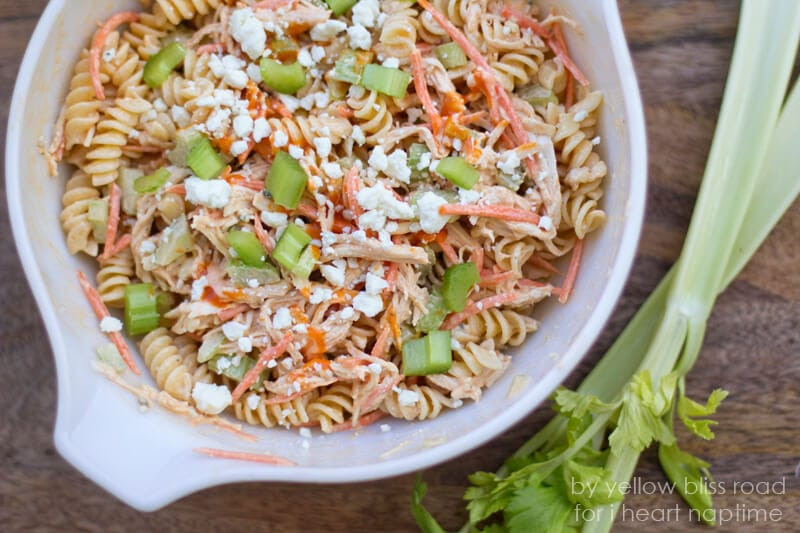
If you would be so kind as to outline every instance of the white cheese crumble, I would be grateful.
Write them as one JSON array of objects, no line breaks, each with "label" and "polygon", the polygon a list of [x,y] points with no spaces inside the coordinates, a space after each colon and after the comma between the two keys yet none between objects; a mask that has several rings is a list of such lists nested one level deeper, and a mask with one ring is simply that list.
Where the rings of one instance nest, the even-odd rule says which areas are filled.
[{"label": "white cheese crumble", "polygon": [[374,274],[370,272],[366,273],[365,287],[365,291],[369,294],[374,295],[378,295],[385,289],[389,286],[387,281],[381,277]]},{"label": "white cheese crumble", "polygon": [[324,162],[321,166],[324,173],[328,176],[333,179],[338,179],[343,176],[343,172],[340,165],[334,162]]},{"label": "white cheese crumble", "polygon": [[256,410],[260,405],[261,399],[257,394],[252,394],[248,396],[246,401],[248,409],[252,410]]},{"label": "white cheese crumble", "polygon": [[150,254],[156,250],[156,246],[153,242],[148,240],[149,241],[143,241],[139,247],[139,252],[143,255]]},{"label": "white cheese crumble", "polygon": [[371,373],[375,375],[379,375],[381,372],[382,368],[380,364],[378,363],[373,362],[368,365],[368,369]]},{"label": "white cheese crumble", "polygon": [[266,43],[266,34],[263,23],[255,16],[252,10],[248,8],[234,10],[231,16],[229,24],[229,30],[232,36],[241,46],[242,50],[253,60],[260,58],[264,51]]},{"label": "white cheese crumble", "polygon": [[309,302],[313,304],[318,304],[331,299],[333,295],[332,291],[329,287],[317,286],[314,290],[309,297]]},{"label": "white cheese crumble", "polygon": [[222,327],[222,331],[226,338],[232,341],[237,340],[242,337],[242,336],[247,329],[247,325],[236,322],[231,321],[226,323]]},{"label": "white cheese crumble", "polygon": [[397,199],[391,191],[380,183],[370,187],[364,188],[359,191],[357,195],[357,202],[366,210],[376,210],[387,218],[400,219],[410,219],[414,218],[414,209],[407,203]]},{"label": "white cheese crumble", "polygon": [[281,130],[277,130],[274,134],[273,142],[273,146],[277,148],[282,147],[287,145],[289,140],[287,134]]},{"label": "white cheese crumble", "polygon": [[332,144],[330,138],[317,137],[312,140],[317,153],[320,157],[327,157],[331,152],[332,148]]},{"label": "white cheese crumble", "polygon": [[194,386],[192,393],[192,397],[198,410],[207,414],[214,415],[221,413],[227,407],[232,404],[232,397],[229,389],[225,386],[198,382]]},{"label": "white cheese crumble", "polygon": [[247,138],[253,131],[254,125],[254,121],[250,116],[246,114],[242,114],[235,117],[233,121],[233,125],[234,131],[239,138]]},{"label": "white cheese crumble", "polygon": [[292,318],[289,309],[285,307],[280,307],[282,308],[278,309],[272,319],[272,326],[277,329],[286,329],[292,325]]},{"label": "white cheese crumble", "polygon": [[208,280],[206,276],[203,276],[193,281],[191,288],[191,299],[194,301],[201,299],[205,288],[208,286]]},{"label": "white cheese crumble", "polygon": [[106,316],[101,320],[100,324],[100,328],[102,332],[110,333],[111,332],[118,332],[122,330],[122,322],[115,318],[110,316]]},{"label": "white cheese crumble", "polygon": [[514,150],[507,150],[501,155],[496,167],[506,174],[513,174],[521,164],[521,160],[518,155]]},{"label": "white cheese crumble", "polygon": [[470,190],[459,188],[458,193],[460,203],[465,204],[473,204],[478,202],[482,196],[481,192],[474,190]]},{"label": "white cheese crumble", "polygon": [[331,265],[320,265],[320,271],[323,277],[330,283],[334,286],[339,287],[343,287],[345,280],[345,269],[341,268]]},{"label": "white cheese crumble", "polygon": [[299,433],[302,437],[307,438],[311,438],[312,434],[309,428],[304,427],[299,429]]},{"label": "white cheese crumble", "polygon": [[548,232],[553,230],[554,226],[551,218],[547,215],[540,217],[538,227],[544,231]]},{"label": "white cheese crumble", "polygon": [[250,63],[246,68],[246,72],[248,76],[252,81],[256,83],[260,83],[263,81],[262,78],[261,70],[259,65],[255,63]]},{"label": "white cheese crumble", "polygon": [[253,347],[252,338],[243,336],[238,339],[237,343],[240,350],[246,353],[252,352]]},{"label": "white cheese crumble", "polygon": [[411,406],[415,404],[419,401],[419,397],[418,392],[406,389],[398,391],[398,401],[401,406]]},{"label": "white cheese crumble", "polygon": [[381,297],[377,295],[373,295],[366,292],[360,292],[353,298],[353,308],[363,313],[369,317],[375,316],[383,310],[383,301]]},{"label": "white cheese crumble", "polygon": [[356,125],[357,126],[353,126],[351,137],[358,145],[363,145],[366,141],[366,137],[364,132],[360,126]]},{"label": "white cheese crumble", "polygon": [[389,68],[399,68],[399,59],[395,57],[389,57],[383,61],[382,66]]},{"label": "white cheese crumble", "polygon": [[292,144],[290,144],[288,150],[289,154],[295,159],[299,159],[303,157],[304,153],[303,149],[299,146]]},{"label": "white cheese crumble", "polygon": [[186,200],[191,203],[198,205],[202,205],[213,208],[221,208],[227,205],[230,197],[231,187],[226,181],[219,179],[205,180],[195,177],[190,177],[184,181],[186,192]]},{"label": "white cheese crumble", "polygon": [[350,48],[357,49],[369,50],[372,45],[372,41],[370,32],[364,26],[357,24],[347,28],[348,39],[349,37]]},{"label": "white cheese crumble", "polygon": [[361,0],[353,6],[351,12],[353,23],[369,28],[373,28],[380,13],[380,6],[378,0]]},{"label": "white cheese crumble", "polygon": [[191,120],[191,116],[188,111],[184,108],[178,105],[173,105],[170,109],[170,114],[172,118],[179,127],[184,128],[190,124]]},{"label": "white cheese crumble", "polygon": [[391,430],[391,426],[388,424],[382,424],[378,427],[380,427],[381,432],[385,433],[390,431]]},{"label": "white cheese crumble", "polygon": [[444,198],[430,191],[424,194],[418,199],[417,204],[421,229],[427,233],[437,233],[449,222],[449,216],[439,214],[439,208],[448,203]]},{"label": "white cheese crumble", "polygon": [[312,40],[322,42],[329,42],[339,33],[346,29],[347,25],[343,22],[338,20],[327,20],[326,22],[313,26],[310,31],[310,36]]},{"label": "white cheese crumble", "polygon": [[249,147],[249,143],[245,140],[237,140],[231,144],[230,150],[230,154],[234,157],[238,157],[239,155],[243,154],[247,151]]},{"label": "white cheese crumble", "polygon": [[341,310],[340,315],[343,319],[347,320],[353,317],[355,313],[353,307],[348,306]]},{"label": "white cheese crumble", "polygon": [[265,118],[259,118],[254,121],[252,133],[254,142],[258,143],[270,135],[271,131],[269,124]]},{"label": "white cheese crumble", "polygon": [[312,60],[316,63],[320,61],[324,58],[326,53],[323,47],[317,45],[313,45],[310,49],[310,53]]}]

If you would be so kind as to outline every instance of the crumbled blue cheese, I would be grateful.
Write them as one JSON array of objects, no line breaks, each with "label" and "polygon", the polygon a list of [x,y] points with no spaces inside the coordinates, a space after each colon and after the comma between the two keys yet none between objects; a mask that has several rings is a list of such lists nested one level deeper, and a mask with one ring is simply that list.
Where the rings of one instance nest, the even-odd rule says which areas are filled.
[{"label": "crumbled blue cheese", "polygon": [[506,150],[500,157],[496,167],[506,174],[513,174],[521,166],[521,160],[515,150]]},{"label": "crumbled blue cheese", "polygon": [[545,215],[539,218],[538,227],[544,231],[548,232],[553,230],[554,226],[551,218]]},{"label": "crumbled blue cheese", "polygon": [[346,29],[349,38],[350,48],[357,49],[369,50],[372,45],[372,40],[370,32],[363,26],[359,24],[356,24]]},{"label": "crumbled blue cheese", "polygon": [[389,286],[387,281],[381,277],[374,274],[370,272],[366,273],[365,286],[365,290],[368,294],[375,295],[379,295],[385,289]]},{"label": "crumbled blue cheese", "polygon": [[261,219],[263,223],[271,227],[278,227],[285,226],[288,222],[288,216],[284,213],[275,212],[267,211],[261,211]]},{"label": "crumbled blue cheese", "polygon": [[320,265],[320,272],[325,279],[335,287],[343,287],[345,280],[345,269],[332,265]]},{"label": "crumbled blue cheese", "polygon": [[317,45],[313,45],[310,49],[310,53],[312,60],[316,63],[320,61],[324,58],[326,53],[323,47]]},{"label": "crumbled blue cheese", "polygon": [[276,311],[272,319],[272,326],[277,329],[284,329],[289,328],[292,324],[292,318],[289,309],[285,307],[282,307]]},{"label": "crumbled blue cheese", "polygon": [[463,204],[472,204],[477,203],[481,199],[482,195],[479,191],[474,190],[470,190],[459,188],[458,193],[459,198],[459,202]]},{"label": "crumbled blue cheese", "polygon": [[371,373],[375,375],[379,375],[381,373],[382,369],[381,365],[378,363],[373,362],[368,365],[368,369]]},{"label": "crumbled blue cheese", "polygon": [[254,121],[253,126],[252,134],[254,142],[258,143],[271,134],[271,129],[268,122],[265,118],[259,118]]},{"label": "crumbled blue cheese", "polygon": [[331,299],[333,295],[332,289],[322,286],[317,286],[312,292],[309,297],[309,302],[312,304],[318,304]]},{"label": "crumbled blue cheese", "polygon": [[333,179],[338,179],[343,176],[343,172],[341,167],[338,163],[334,162],[324,162],[321,166],[324,173],[328,176]]},{"label": "crumbled blue cheese", "polygon": [[330,138],[321,137],[317,137],[313,139],[313,143],[315,147],[318,156],[324,158],[330,155],[332,148],[332,144]]},{"label": "crumbled blue cheese", "polygon": [[361,0],[352,7],[351,16],[353,23],[368,28],[374,27],[380,12],[380,6],[378,0]]},{"label": "crumbled blue cheese", "polygon": [[250,8],[235,9],[231,16],[229,24],[229,30],[232,37],[240,44],[242,51],[248,55],[253,60],[260,58],[264,51],[266,43],[266,34],[263,22],[256,17]]},{"label": "crumbled blue cheese", "polygon": [[203,276],[193,281],[191,288],[191,299],[194,301],[201,300],[204,290],[208,285],[208,280],[206,276]]},{"label": "crumbled blue cheese", "polygon": [[246,68],[246,72],[249,78],[255,83],[260,83],[263,81],[262,78],[261,70],[259,65],[255,63],[250,63]]},{"label": "crumbled blue cheese", "polygon": [[379,427],[381,431],[381,432],[385,433],[390,431],[391,430],[391,426],[388,424],[381,424]]},{"label": "crumbled blue cheese", "polygon": [[181,106],[177,105],[173,105],[170,109],[170,115],[173,120],[179,127],[184,128],[190,124],[191,120],[191,116],[187,110]]},{"label": "crumbled blue cheese", "polygon": [[252,338],[248,336],[243,336],[238,339],[237,343],[238,347],[242,352],[247,353],[251,352],[253,348]]},{"label": "crumbled blue cheese", "polygon": [[291,156],[296,159],[299,159],[303,157],[304,153],[303,149],[299,146],[292,144],[288,146],[288,151]]},{"label": "crumbled blue cheese", "polygon": [[357,202],[366,210],[375,210],[386,217],[396,219],[410,219],[414,218],[414,209],[407,203],[397,199],[392,192],[383,185],[379,183],[371,187],[364,188],[359,191],[357,195]]},{"label": "crumbled blue cheese", "polygon": [[248,409],[252,410],[256,410],[259,406],[261,402],[260,396],[256,394],[250,394],[247,398],[246,402]]},{"label": "crumbled blue cheese", "polygon": [[337,20],[328,20],[320,24],[318,24],[312,27],[310,31],[310,36],[312,40],[320,42],[329,42],[341,32],[345,30],[347,26],[344,22]]},{"label": "crumbled blue cheese", "polygon": [[369,317],[375,316],[383,310],[383,301],[381,297],[377,295],[373,295],[366,292],[360,292],[353,298],[353,308],[363,313]]},{"label": "crumbled blue cheese", "polygon": [[406,389],[401,389],[398,393],[398,401],[401,406],[411,406],[416,404],[419,400],[418,392]]},{"label": "crumbled blue cheese", "polygon": [[386,168],[383,170],[385,174],[401,182],[406,183],[410,183],[411,170],[408,165],[408,157],[406,152],[401,149],[397,149],[386,158]]},{"label": "crumbled blue cheese", "polygon": [[100,322],[100,328],[102,332],[110,333],[113,332],[118,332],[122,330],[122,322],[116,318],[109,316],[105,316]]},{"label": "crumbled blue cheese", "polygon": [[222,331],[227,339],[233,341],[237,340],[242,337],[242,336],[247,329],[247,325],[232,321],[225,323],[222,327]]},{"label": "crumbled blue cheese", "polygon": [[192,397],[198,410],[206,414],[215,415],[220,413],[232,403],[232,397],[229,389],[225,386],[199,382],[194,385],[192,392]]},{"label": "crumbled blue cheese", "polygon": [[399,59],[395,57],[391,57],[387,58],[383,61],[382,66],[389,68],[399,68],[400,62],[399,64]]},{"label": "crumbled blue cheese", "polygon": [[231,186],[225,181],[220,179],[204,180],[193,176],[185,180],[184,183],[186,190],[186,200],[191,203],[198,205],[202,205],[213,208],[221,208],[228,204],[231,190]]},{"label": "crumbled blue cheese", "polygon": [[248,141],[240,139],[232,143],[230,149],[230,154],[234,157],[238,157],[238,156],[248,151],[249,145]]},{"label": "crumbled blue cheese", "polygon": [[348,320],[352,318],[355,314],[355,309],[354,311],[353,307],[348,306],[348,307],[343,308],[340,313],[340,315],[343,319]]},{"label": "crumbled blue cheese", "polygon": [[439,208],[448,203],[444,198],[430,191],[424,194],[418,199],[417,204],[421,229],[427,233],[437,233],[449,222],[449,215],[439,215]]},{"label": "crumbled blue cheese", "polygon": [[252,118],[249,114],[242,114],[235,117],[233,121],[233,126],[236,136],[243,139],[248,137],[253,131],[254,127],[254,122]]},{"label": "crumbled blue cheese", "polygon": [[363,145],[366,141],[366,137],[364,132],[360,126],[356,125],[352,127],[352,132],[351,136],[354,141],[359,145]]},{"label": "crumbled blue cheese", "polygon": [[274,134],[273,141],[273,146],[277,148],[282,147],[287,145],[289,140],[288,136],[285,132],[281,130],[277,130]]}]

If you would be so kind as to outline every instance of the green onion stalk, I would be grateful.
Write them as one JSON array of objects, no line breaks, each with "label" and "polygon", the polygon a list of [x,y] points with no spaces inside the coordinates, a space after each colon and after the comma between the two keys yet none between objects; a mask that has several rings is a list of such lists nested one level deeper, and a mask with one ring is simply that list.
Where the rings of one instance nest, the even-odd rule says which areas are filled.
[{"label": "green onion stalk", "polygon": [[[497,473],[478,472],[469,477],[472,483],[465,495],[470,516],[464,532],[486,523],[486,531],[560,531],[573,528],[592,533],[610,530],[642,450],[657,441],[662,468],[690,507],[710,526],[714,523],[713,504],[705,483],[711,479],[707,463],[678,448],[673,425],[675,415],[695,436],[713,439],[711,416],[727,393],[718,389],[702,404],[685,396],[685,377],[699,356],[708,318],[717,296],[735,278],[800,192],[800,153],[794,145],[800,129],[800,85],[796,85],[783,103],[800,34],[800,2],[785,0],[769,2],[745,0],[733,58],[716,132],[687,238],[678,261],[642,306],[624,331],[575,392],[562,388],[553,394],[558,414],[506,461]],[[427,487],[418,481],[412,499],[412,511],[423,532],[444,531],[420,503]],[[574,489],[595,486],[593,494]],[[691,494],[683,490],[688,486],[701,489]]]}]

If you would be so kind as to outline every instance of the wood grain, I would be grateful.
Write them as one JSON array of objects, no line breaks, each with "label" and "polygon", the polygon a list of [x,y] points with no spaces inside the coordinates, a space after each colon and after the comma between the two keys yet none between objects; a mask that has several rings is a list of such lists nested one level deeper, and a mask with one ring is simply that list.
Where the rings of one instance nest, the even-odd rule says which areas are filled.
[{"label": "wood grain", "polygon": [[[211,489],[189,497],[150,515],[131,510],[81,476],[55,453],[52,442],[55,401],[53,364],[43,328],[14,251],[5,204],[0,203],[0,288],[5,306],[0,335],[0,530],[181,531],[415,531],[408,505],[413,476],[345,486],[273,484],[240,484]],[[800,353],[800,277],[797,266],[800,262],[800,206],[795,206],[732,287],[720,298],[711,320],[703,354],[688,381],[689,394],[700,397],[719,385],[732,391],[722,407],[713,445],[683,436],[684,448],[712,461],[715,478],[724,483],[786,480],[786,494],[758,495],[727,494],[716,497],[718,507],[735,510],[737,506],[782,510],[783,520],[771,523],[741,522],[726,524],[720,531],[800,531],[800,484],[792,473],[800,457]],[[620,5],[645,100],[650,150],[649,208],[639,254],[623,299],[590,355],[568,381],[575,385],[608,346],[677,256],[684,236],[711,139],[731,53],[738,13],[738,1],[724,0],[621,0]],[[477,469],[492,470],[546,420],[550,413],[543,407],[510,431],[482,448],[424,473],[431,489],[426,503],[446,527],[457,528],[465,517],[460,500],[466,476]],[[46,1],[0,0],[0,112],[5,123],[16,71],[27,40]],[[679,531],[696,528],[686,519],[687,509],[679,504],[682,514],[678,522],[641,521],[618,520],[618,531],[633,531],[644,526],[657,530]],[[677,496],[636,494],[626,500],[627,507],[650,512],[678,505]],[[645,454],[636,473],[643,480],[664,481],[654,454]]]}]

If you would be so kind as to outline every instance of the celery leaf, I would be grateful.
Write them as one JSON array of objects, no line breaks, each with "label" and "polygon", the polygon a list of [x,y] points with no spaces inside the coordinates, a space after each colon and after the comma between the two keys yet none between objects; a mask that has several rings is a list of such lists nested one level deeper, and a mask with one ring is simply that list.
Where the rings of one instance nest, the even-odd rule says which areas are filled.
[{"label": "celery leaf", "polygon": [[677,406],[678,415],[682,422],[691,432],[700,437],[707,440],[713,439],[714,435],[709,426],[716,425],[716,421],[702,418],[700,419],[691,417],[706,417],[714,414],[720,404],[728,395],[727,391],[720,389],[715,389],[710,395],[704,405],[692,400],[683,394],[680,395]]}]

